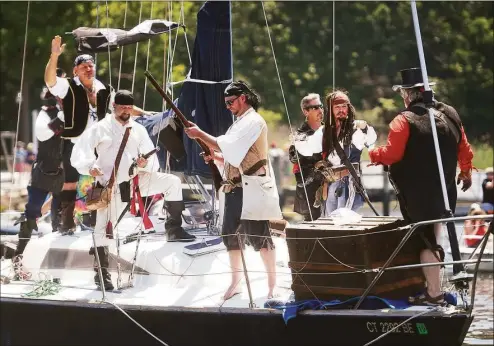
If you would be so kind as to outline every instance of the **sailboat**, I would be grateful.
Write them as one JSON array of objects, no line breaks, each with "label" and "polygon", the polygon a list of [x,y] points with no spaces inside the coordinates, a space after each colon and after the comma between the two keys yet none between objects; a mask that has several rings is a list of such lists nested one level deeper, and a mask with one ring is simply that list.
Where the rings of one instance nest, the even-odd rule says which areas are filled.
[{"label": "sailboat", "polygon": [[[414,345],[461,345],[473,318],[472,309],[465,296],[455,304],[444,307],[410,306],[398,299],[424,286],[413,257],[403,244],[418,225],[403,226],[398,218],[382,217],[363,218],[357,222],[342,224],[330,218],[290,226],[273,238],[277,253],[278,297],[267,300],[266,273],[258,254],[248,247],[242,254],[245,259],[243,292],[223,302],[222,296],[228,286],[231,272],[228,256],[214,227],[209,227],[207,222],[189,224],[184,215],[184,226],[198,238],[188,245],[165,242],[163,216],[149,211],[156,232],[142,235],[142,220],[128,213],[118,227],[117,243],[110,247],[111,257],[109,267],[118,289],[114,291],[96,291],[93,279],[93,259],[87,253],[93,242],[91,229],[80,227],[73,236],[62,236],[57,233],[49,233],[31,240],[25,251],[24,265],[32,274],[31,280],[15,281],[1,285],[1,343],[7,345],[169,345],[173,346],[212,345]],[[232,120],[224,108],[214,111],[222,102],[223,85],[231,79],[231,4],[227,2],[206,2],[199,11],[196,42],[193,53],[192,68],[178,101],[179,108],[203,128],[209,123],[215,125],[208,129],[214,136],[223,133]],[[183,164],[185,174],[209,177],[208,172],[195,145],[183,137],[186,157],[172,165]],[[214,219],[221,220],[221,204],[209,195]],[[227,67],[222,71],[200,66],[208,56],[219,58],[206,62]],[[2,276],[10,270],[10,260],[2,262]],[[392,240],[387,246],[378,246],[383,235]],[[172,114],[155,119],[159,123]],[[210,55],[202,49],[212,50],[215,55]],[[201,193],[208,195],[208,188],[203,188]],[[218,63],[226,54],[227,62]],[[360,257],[350,258],[358,252]]]}]

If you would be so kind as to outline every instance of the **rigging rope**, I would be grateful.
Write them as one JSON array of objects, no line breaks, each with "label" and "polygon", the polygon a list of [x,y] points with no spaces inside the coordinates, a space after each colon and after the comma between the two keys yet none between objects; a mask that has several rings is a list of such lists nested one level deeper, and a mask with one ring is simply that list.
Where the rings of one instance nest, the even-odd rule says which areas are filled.
[{"label": "rigging rope", "polygon": [[[149,57],[150,53],[151,39],[149,39],[148,42],[147,50],[146,65],[146,70],[148,70],[149,66]],[[143,105],[142,107],[144,111],[145,109],[146,96],[147,88],[147,78],[145,78],[144,86],[143,101]],[[150,20],[154,19],[153,18],[153,8],[154,2],[151,2],[150,16]]]},{"label": "rigging rope", "polygon": [[[117,90],[120,90],[121,74],[123,58],[124,45],[120,47],[121,50],[119,66],[118,79],[117,86]],[[128,7],[128,1],[126,1],[125,3],[124,20],[123,25],[124,31],[126,28],[127,13]]]},{"label": "rigging rope", "polygon": [[[283,100],[284,105],[287,116],[288,121],[292,138],[296,138],[295,137],[293,129],[290,118],[285,96],[280,74],[275,54],[274,47],[271,36],[268,20],[265,9],[263,0],[261,3],[265,19],[266,25],[267,30],[272,52],[273,54],[273,58],[277,75],[279,82]],[[311,206],[309,202],[307,190],[305,185],[305,181],[302,169],[302,165],[300,164],[300,160],[299,155],[297,150],[295,150],[297,161],[300,168],[300,172],[305,195],[310,217],[313,222],[314,219],[312,213]]]},{"label": "rigging rope", "polygon": [[[136,42],[136,46],[134,60],[134,68],[132,78],[132,83],[131,92],[134,93],[135,78],[137,66],[137,58],[138,52],[139,42]],[[141,0],[140,4],[140,8],[139,15],[138,24],[140,24],[142,19],[142,10],[143,4]]]},{"label": "rigging rope", "polygon": [[332,33],[333,37],[332,42],[333,40],[332,51],[332,82],[333,92],[335,89],[335,43],[335,1],[333,1],[332,26],[333,24]]},{"label": "rigging rope", "polygon": [[[97,1],[96,18],[96,28],[99,28],[99,8],[100,2],[99,0]],[[94,64],[96,68],[97,66],[97,61],[98,53],[95,53],[94,60]],[[96,72],[97,74],[97,69]]]},{"label": "rigging rope", "polygon": [[[111,57],[110,48],[110,44],[108,44],[108,64],[109,82],[110,87],[112,84],[111,65]],[[107,30],[109,34],[109,14],[108,1],[105,1],[106,7],[106,16]]]},{"label": "rigging rope", "polygon": [[[25,62],[26,53],[29,21],[30,5],[30,1],[27,2],[26,20],[24,42],[23,51],[23,55],[21,71],[21,77],[20,90],[18,95],[19,97],[17,120],[15,141],[13,151],[13,161],[11,182],[13,188],[15,174],[16,158],[16,150],[18,138],[20,121],[21,112],[21,108],[23,100],[23,88],[24,84]],[[9,210],[11,210],[12,196],[12,190],[9,195]]]}]

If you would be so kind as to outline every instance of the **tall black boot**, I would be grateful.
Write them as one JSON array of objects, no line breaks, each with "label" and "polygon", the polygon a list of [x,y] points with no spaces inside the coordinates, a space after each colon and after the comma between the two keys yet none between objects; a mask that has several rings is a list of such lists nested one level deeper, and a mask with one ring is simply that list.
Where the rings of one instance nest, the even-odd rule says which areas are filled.
[{"label": "tall black boot", "polygon": [[56,232],[60,230],[61,224],[61,212],[60,214],[61,209],[61,205],[60,196],[53,196],[52,200],[51,211],[51,216],[52,232]]},{"label": "tall black boot", "polygon": [[76,190],[71,190],[69,191],[63,191],[60,193],[61,203],[61,223],[62,221],[61,230],[62,235],[67,235],[65,234],[73,235],[76,226],[74,220],[74,214],[76,195]]},{"label": "tall black boot", "polygon": [[164,207],[168,213],[167,219],[165,223],[165,228],[168,242],[190,242],[195,240],[197,238],[195,236],[188,233],[182,228],[182,212],[185,208],[183,201],[166,201]]},{"label": "tall black boot", "polygon": [[[103,282],[105,290],[110,290],[110,291],[114,289],[111,279],[111,275],[109,269],[109,251],[108,247],[96,247],[101,265],[101,269],[103,278]],[[99,274],[98,267],[98,263],[95,252],[92,246],[88,254],[94,254],[94,269],[95,273],[94,280],[97,287],[101,289],[100,279]]]},{"label": "tall black boot", "polygon": [[20,223],[20,230],[18,234],[19,240],[12,262],[14,273],[14,280],[29,280],[31,277],[31,273],[24,268],[22,262],[23,257],[23,253],[31,237],[33,230],[38,230],[37,224],[35,219],[26,218],[25,214],[22,214],[20,218],[13,225]]},{"label": "tall black boot", "polygon": [[28,218],[23,214],[13,225],[20,223],[20,230],[18,234],[19,239],[17,247],[15,252],[15,256],[23,254],[24,250],[28,243],[31,237],[33,230],[39,230],[35,219]]}]

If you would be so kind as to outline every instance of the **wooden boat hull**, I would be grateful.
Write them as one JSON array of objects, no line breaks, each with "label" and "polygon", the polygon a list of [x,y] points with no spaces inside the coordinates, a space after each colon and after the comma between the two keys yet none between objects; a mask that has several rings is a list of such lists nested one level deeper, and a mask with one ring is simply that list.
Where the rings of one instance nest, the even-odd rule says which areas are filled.
[{"label": "wooden boat hull", "polygon": [[[414,315],[418,311],[381,311],[359,310],[317,311],[303,312],[285,324],[280,311],[264,309],[226,308],[192,308],[139,306],[121,305],[125,311],[148,330],[170,346],[189,346],[222,345],[249,346],[302,345],[306,346],[325,345],[364,345]],[[1,345],[160,345],[157,341],[137,326],[112,305],[98,302],[35,300],[3,297],[1,301]],[[437,311],[413,319],[372,345],[407,345],[460,346],[474,317],[464,313],[442,314]]]}]

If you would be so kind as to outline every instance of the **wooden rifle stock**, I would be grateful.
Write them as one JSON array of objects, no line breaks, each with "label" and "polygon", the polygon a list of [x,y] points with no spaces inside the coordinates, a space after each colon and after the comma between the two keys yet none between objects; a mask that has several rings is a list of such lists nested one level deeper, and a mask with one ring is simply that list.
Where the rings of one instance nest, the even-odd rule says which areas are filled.
[{"label": "wooden rifle stock", "polygon": [[[150,73],[149,71],[145,71],[144,73],[154,87],[160,94],[165,101],[174,112],[178,120],[183,127],[187,128],[192,126],[180,110],[175,105],[172,100],[161,87],[158,83]],[[214,160],[209,160],[208,165],[211,171],[214,184],[216,191],[220,190],[222,178],[217,166],[214,164]],[[214,157],[210,149],[203,141],[199,139],[194,139],[199,145],[204,152],[204,155]]]}]

